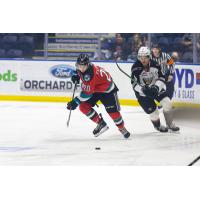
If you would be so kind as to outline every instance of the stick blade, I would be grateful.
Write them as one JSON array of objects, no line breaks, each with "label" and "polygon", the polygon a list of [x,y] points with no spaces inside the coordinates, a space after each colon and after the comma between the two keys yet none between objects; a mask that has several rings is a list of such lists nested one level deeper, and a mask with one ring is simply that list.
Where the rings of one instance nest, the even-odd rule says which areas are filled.
[{"label": "stick blade", "polygon": [[69,126],[69,119],[67,122],[67,129]]}]

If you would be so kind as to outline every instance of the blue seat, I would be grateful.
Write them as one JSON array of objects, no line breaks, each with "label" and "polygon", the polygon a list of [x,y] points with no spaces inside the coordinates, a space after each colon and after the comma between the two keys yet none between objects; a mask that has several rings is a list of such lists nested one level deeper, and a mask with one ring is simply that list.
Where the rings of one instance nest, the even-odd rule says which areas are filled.
[{"label": "blue seat", "polygon": [[4,47],[2,48],[9,50],[7,49],[15,48],[15,46],[17,43],[17,36],[13,35],[6,35],[2,37],[1,42],[1,47]]},{"label": "blue seat", "polygon": [[182,52],[183,51],[183,47],[182,43],[183,39],[180,37],[176,37],[173,42],[173,47],[174,51],[177,51]]},{"label": "blue seat", "polygon": [[0,57],[3,58],[5,57],[5,53],[6,53],[5,49],[0,49]]},{"label": "blue seat", "polygon": [[200,65],[200,53],[198,53],[197,60],[197,61]]},{"label": "blue seat", "polygon": [[158,43],[164,45],[168,45],[169,44],[168,39],[167,37],[161,37],[158,39]]},{"label": "blue seat", "polygon": [[19,36],[17,48],[22,50],[27,54],[29,54],[33,51],[34,47],[34,38],[31,36],[26,36],[24,35],[20,37]]},{"label": "blue seat", "polygon": [[34,44],[34,38],[32,36],[28,36],[22,35],[24,36],[20,36],[18,42],[19,43],[24,43],[32,45]]},{"label": "blue seat", "polygon": [[155,34],[151,34],[158,38],[163,37],[164,37],[164,33],[153,33]]},{"label": "blue seat", "polygon": [[193,62],[193,53],[191,52],[185,52],[182,57],[183,62],[189,62],[189,63]]},{"label": "blue seat", "polygon": [[163,51],[168,51],[169,45],[168,38],[164,37],[160,37],[158,40],[158,44],[159,44]]},{"label": "blue seat", "polygon": [[3,37],[2,40],[4,43],[15,43],[17,40],[17,36],[13,35],[7,35]]},{"label": "blue seat", "polygon": [[179,44],[184,40],[180,37],[178,37],[174,38],[174,42],[173,40],[174,44]]},{"label": "blue seat", "polygon": [[6,56],[9,58],[16,58],[23,57],[23,51],[19,49],[11,49],[7,51]]}]

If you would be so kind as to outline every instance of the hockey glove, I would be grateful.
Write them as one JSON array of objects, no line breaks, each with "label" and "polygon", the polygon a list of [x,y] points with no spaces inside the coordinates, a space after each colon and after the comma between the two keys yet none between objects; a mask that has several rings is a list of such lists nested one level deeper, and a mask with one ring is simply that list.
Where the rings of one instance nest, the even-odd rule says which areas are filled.
[{"label": "hockey glove", "polygon": [[158,86],[154,85],[150,87],[148,86],[143,86],[142,91],[145,95],[154,99],[158,96],[159,90]]},{"label": "hockey glove", "polygon": [[159,91],[159,87],[156,85],[152,85],[150,89],[151,91],[151,95],[154,99],[155,98],[158,96]]},{"label": "hockey glove", "polygon": [[80,105],[81,102],[80,101],[76,96],[74,99],[69,102],[68,101],[67,108],[69,110],[75,110],[76,109],[78,105]]},{"label": "hockey glove", "polygon": [[146,96],[151,97],[151,88],[148,86],[146,85],[142,87],[142,91]]},{"label": "hockey glove", "polygon": [[80,79],[79,75],[76,74],[72,76],[71,79],[74,84],[76,83],[79,84],[80,83]]}]

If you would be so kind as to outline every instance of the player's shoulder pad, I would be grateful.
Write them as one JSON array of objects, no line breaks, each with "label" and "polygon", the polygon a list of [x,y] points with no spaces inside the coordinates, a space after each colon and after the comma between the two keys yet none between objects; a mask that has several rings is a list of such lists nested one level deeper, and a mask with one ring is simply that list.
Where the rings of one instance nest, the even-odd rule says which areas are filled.
[{"label": "player's shoulder pad", "polygon": [[161,67],[156,61],[152,60],[150,62],[150,67],[154,67],[160,69]]},{"label": "player's shoulder pad", "polygon": [[141,62],[139,60],[135,60],[137,61],[132,65],[131,72],[136,72],[134,71],[142,70],[143,67]]}]

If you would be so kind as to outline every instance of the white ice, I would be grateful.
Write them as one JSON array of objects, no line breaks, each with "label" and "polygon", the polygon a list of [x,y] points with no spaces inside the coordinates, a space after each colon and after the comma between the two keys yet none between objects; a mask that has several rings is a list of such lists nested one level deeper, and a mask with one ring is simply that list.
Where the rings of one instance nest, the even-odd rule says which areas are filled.
[{"label": "white ice", "polygon": [[[147,166],[151,165],[178,166],[176,165],[186,166],[197,157],[200,155],[200,125],[197,121],[177,120],[177,124],[181,127],[181,134],[163,133],[159,133],[154,130],[148,116],[138,107],[134,107],[122,106],[122,113],[127,129],[132,133],[132,137],[128,140],[124,139],[115,126],[113,122],[109,117],[102,106],[95,109],[101,112],[110,129],[95,139],[92,132],[96,125],[84,116],[78,109],[72,112],[69,129],[66,125],[69,112],[65,108],[66,104],[62,103],[10,102],[0,102],[0,165],[93,165],[134,165]],[[96,147],[100,147],[100,150],[95,150]],[[194,165],[200,165],[199,161]]]}]

